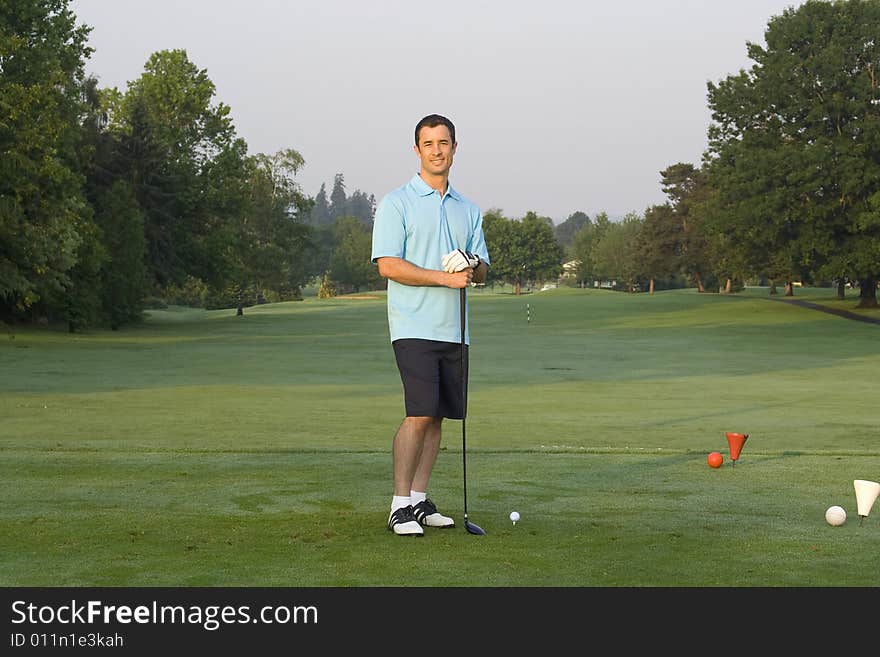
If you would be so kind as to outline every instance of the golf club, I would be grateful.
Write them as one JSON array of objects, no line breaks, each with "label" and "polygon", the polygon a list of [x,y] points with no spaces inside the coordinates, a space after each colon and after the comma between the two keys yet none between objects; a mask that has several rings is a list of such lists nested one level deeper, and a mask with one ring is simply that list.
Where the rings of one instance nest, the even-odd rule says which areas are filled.
[{"label": "golf club", "polygon": [[466,381],[467,381],[464,355],[465,347],[466,303],[466,288],[461,288],[460,293],[460,321],[461,327],[460,360],[461,377],[462,399],[463,406],[462,413],[462,448],[463,470],[464,494],[464,524],[465,528],[470,534],[479,535],[485,535],[486,533],[482,528],[468,520],[467,503],[467,484],[466,461],[466,424],[467,404]]}]

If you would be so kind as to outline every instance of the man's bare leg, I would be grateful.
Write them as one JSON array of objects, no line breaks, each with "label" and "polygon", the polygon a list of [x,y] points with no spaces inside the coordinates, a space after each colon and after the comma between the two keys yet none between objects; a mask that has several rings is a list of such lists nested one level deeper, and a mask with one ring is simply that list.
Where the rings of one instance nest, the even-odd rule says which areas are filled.
[{"label": "man's bare leg", "polygon": [[[426,448],[427,437],[438,418],[424,417],[408,417],[403,420],[394,437],[392,449],[393,458],[394,496],[409,497]],[[428,454],[433,449],[439,449],[439,422],[436,422],[436,447],[428,447]],[[435,450],[430,463],[437,457]]]},{"label": "man's bare leg", "polygon": [[430,478],[440,447],[442,418],[429,418],[431,421],[425,429],[422,448],[420,458],[412,480],[411,490],[427,492]]}]

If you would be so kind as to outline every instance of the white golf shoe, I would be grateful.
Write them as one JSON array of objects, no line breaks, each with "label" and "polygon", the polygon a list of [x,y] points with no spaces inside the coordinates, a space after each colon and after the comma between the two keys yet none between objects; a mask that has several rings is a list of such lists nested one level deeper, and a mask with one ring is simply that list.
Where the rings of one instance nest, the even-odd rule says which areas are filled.
[{"label": "white golf shoe", "polygon": [[436,507],[430,499],[426,499],[414,506],[414,515],[419,524],[429,527],[442,528],[449,528],[454,527],[454,521],[452,518],[445,516],[438,512]]},{"label": "white golf shoe", "polygon": [[388,528],[398,535],[413,536],[422,536],[424,531],[414,515],[413,506],[407,506],[398,509],[390,514],[388,522]]}]

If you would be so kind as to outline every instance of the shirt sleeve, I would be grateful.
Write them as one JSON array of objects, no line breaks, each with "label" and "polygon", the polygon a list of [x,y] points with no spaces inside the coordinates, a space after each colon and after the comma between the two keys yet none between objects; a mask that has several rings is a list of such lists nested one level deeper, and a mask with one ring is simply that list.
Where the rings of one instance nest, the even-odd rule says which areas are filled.
[{"label": "shirt sleeve", "polygon": [[390,196],[386,196],[380,202],[375,213],[372,237],[372,245],[371,262],[376,263],[377,259],[383,257],[392,257],[403,258],[405,253],[406,233],[403,206],[399,201]]},{"label": "shirt sleeve", "polygon": [[471,240],[470,246],[467,250],[478,255],[482,261],[489,265],[491,264],[484,235],[482,223],[482,213],[476,209],[476,215],[475,228]]}]

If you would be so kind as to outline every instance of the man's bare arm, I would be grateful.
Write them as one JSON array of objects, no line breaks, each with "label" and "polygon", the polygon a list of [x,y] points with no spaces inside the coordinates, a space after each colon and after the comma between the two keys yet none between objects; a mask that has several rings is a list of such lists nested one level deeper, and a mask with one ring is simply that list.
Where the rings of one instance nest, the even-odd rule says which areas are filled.
[{"label": "man's bare arm", "polygon": [[[454,273],[448,273],[444,271],[425,269],[401,258],[387,256],[376,259],[380,275],[401,284],[413,286],[439,286],[453,288],[465,288],[474,277],[474,272],[470,268]],[[481,263],[485,275],[485,265]]]}]

